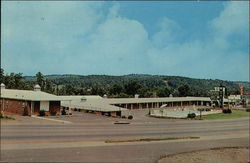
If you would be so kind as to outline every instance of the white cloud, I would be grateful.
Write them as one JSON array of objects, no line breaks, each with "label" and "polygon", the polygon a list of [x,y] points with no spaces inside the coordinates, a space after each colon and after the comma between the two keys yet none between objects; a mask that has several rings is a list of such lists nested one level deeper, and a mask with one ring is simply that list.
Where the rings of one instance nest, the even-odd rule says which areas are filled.
[{"label": "white cloud", "polygon": [[[81,58],[85,58],[86,64],[91,67],[88,63],[95,63],[98,57],[98,67],[96,71],[108,74],[114,74],[140,72],[146,66],[142,64],[141,59],[144,55],[145,47],[149,44],[148,39],[148,35],[142,24],[135,20],[131,20],[118,15],[118,8],[115,7],[115,10],[113,7],[109,12],[106,20],[101,24],[99,24],[95,31],[87,38],[88,42],[83,46],[81,53],[79,57]],[[114,9],[115,11],[116,14],[114,14]]]},{"label": "white cloud", "polygon": [[217,18],[211,21],[211,25],[214,29],[217,35],[223,35],[225,36],[235,34],[245,34],[245,32],[249,30],[249,2],[245,1],[247,2],[242,1],[240,2],[236,1],[232,1],[224,4],[226,5],[224,5],[225,8],[220,14]]},{"label": "white cloud", "polygon": [[[153,35],[152,39],[154,46],[159,47],[159,48],[162,47],[167,46],[169,43],[177,41],[177,35],[180,35],[182,31],[181,27],[175,22],[172,20],[166,17],[164,17],[158,24],[159,31],[155,34]],[[179,34],[176,34],[177,33]]]},{"label": "white cloud", "polygon": [[[161,24],[161,29],[153,37],[153,43],[154,47],[148,50],[148,59],[151,60],[152,67],[158,70],[159,74],[169,74],[174,75],[176,74],[185,76],[207,78],[222,78],[230,80],[241,79],[248,80],[248,55],[244,50],[238,49],[233,49],[234,45],[228,36],[235,35],[241,35],[240,37],[248,37],[242,35],[247,33],[249,27],[248,22],[248,9],[246,3],[230,2],[226,4],[224,9],[219,16],[210,22],[213,29],[212,35],[204,40],[196,40],[185,42],[177,41],[173,39],[183,30],[173,20],[167,19],[163,20]],[[241,41],[245,41],[243,38]]]},{"label": "white cloud", "polygon": [[[4,13],[11,19],[3,19],[3,26],[4,45],[3,52],[5,57],[4,62],[4,67],[8,67],[7,70],[25,72],[32,74],[37,71],[41,71],[46,74],[57,73],[96,74],[113,74],[115,75],[133,73],[145,73],[173,75],[180,75],[194,77],[210,78],[239,79],[247,80],[246,71],[248,54],[240,50],[231,50],[232,44],[228,38],[229,35],[245,33],[248,26],[248,20],[246,20],[248,11],[244,5],[245,3],[230,2],[226,3],[225,8],[218,17],[210,22],[213,34],[205,40],[196,40],[182,41],[179,37],[185,29],[181,28],[175,21],[166,17],[162,18],[158,24],[159,30],[149,40],[148,33],[144,27],[139,21],[120,16],[119,11],[120,7],[117,3],[109,9],[107,15],[101,11],[102,3],[56,2],[39,2],[39,6],[34,2],[23,2],[19,3],[5,2]],[[26,63],[16,65],[13,60],[19,52],[22,56],[20,61],[25,61]],[[14,44],[19,46],[11,49],[9,46]]]},{"label": "white cloud", "polygon": [[4,2],[3,11],[5,14],[3,21],[3,34],[5,42],[12,41],[17,39],[21,39],[24,41],[34,41],[55,43],[64,41],[64,38],[71,39],[79,35],[83,35],[91,31],[93,27],[97,22],[101,15],[98,13],[98,9],[93,9],[93,7],[90,7],[89,3],[69,2],[22,2],[18,3],[10,2]]}]

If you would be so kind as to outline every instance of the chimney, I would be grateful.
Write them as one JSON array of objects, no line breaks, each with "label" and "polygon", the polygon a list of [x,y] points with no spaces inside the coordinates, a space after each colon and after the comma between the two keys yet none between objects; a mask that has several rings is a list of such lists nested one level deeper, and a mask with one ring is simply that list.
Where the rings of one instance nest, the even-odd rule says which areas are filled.
[{"label": "chimney", "polygon": [[5,84],[3,83],[1,83],[1,89],[5,89]]},{"label": "chimney", "polygon": [[139,98],[139,95],[137,94],[135,94],[135,98]]},{"label": "chimney", "polygon": [[37,83],[34,87],[34,91],[41,91],[41,88]]}]

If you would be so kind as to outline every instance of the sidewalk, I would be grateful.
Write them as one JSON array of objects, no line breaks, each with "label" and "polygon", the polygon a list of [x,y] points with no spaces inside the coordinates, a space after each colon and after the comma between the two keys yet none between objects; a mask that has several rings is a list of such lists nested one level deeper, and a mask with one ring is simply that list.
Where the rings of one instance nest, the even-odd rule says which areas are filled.
[{"label": "sidewalk", "polygon": [[53,119],[42,117],[37,116],[33,115],[30,117],[34,118],[46,120],[54,121],[62,123],[71,124],[73,123],[69,121],[59,120]]}]

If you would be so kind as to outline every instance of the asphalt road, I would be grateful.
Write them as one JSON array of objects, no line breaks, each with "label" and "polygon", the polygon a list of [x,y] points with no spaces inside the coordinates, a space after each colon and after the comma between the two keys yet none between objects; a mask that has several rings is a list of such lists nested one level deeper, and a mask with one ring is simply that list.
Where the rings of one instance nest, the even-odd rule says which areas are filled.
[{"label": "asphalt road", "polygon": [[[142,119],[132,120],[130,124],[112,124],[116,119],[109,119],[108,124],[105,118],[101,118],[95,115],[91,115],[93,118],[80,124],[80,120],[72,119],[75,123],[71,124],[51,123],[36,123],[36,119],[28,121],[31,123],[9,124],[7,123],[1,124],[1,162],[6,161],[10,162],[14,161],[31,162],[109,162],[154,162],[164,155],[218,147],[249,146],[249,118],[230,120],[211,121],[189,120],[178,120],[162,119],[158,120],[149,118],[143,121]],[[108,143],[103,142],[106,140],[115,139],[154,138],[179,137],[185,137],[188,136],[197,136],[201,139],[188,139],[160,141],[144,142]],[[99,121],[94,121],[96,117]]]}]

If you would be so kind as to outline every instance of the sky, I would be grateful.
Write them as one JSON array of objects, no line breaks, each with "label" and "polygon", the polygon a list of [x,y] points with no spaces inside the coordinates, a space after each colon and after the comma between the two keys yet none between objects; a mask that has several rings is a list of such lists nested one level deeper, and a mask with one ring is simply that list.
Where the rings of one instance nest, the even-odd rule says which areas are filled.
[{"label": "sky", "polygon": [[92,74],[107,75],[146,74],[180,76],[207,79],[218,79],[236,81],[249,81],[249,3],[245,1],[181,1],[160,1],[156,2],[148,1],[137,2],[133,1],[62,1],[58,2],[52,1],[3,1],[2,5],[1,44],[1,66],[6,73],[23,73],[23,75],[34,75],[39,71],[46,75],[55,74],[71,74],[88,75]]}]

